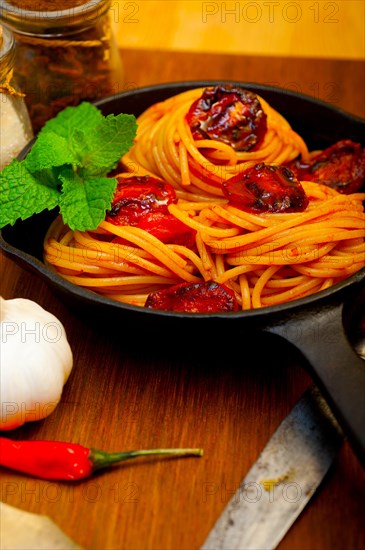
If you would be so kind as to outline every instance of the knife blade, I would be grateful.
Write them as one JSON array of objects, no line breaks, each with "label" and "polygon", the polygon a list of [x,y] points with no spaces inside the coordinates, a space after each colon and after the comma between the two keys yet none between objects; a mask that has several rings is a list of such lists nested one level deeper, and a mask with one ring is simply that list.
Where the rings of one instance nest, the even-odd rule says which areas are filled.
[{"label": "knife blade", "polygon": [[275,432],[229,502],[202,546],[200,550],[270,550],[276,548],[316,491],[341,448],[344,438],[342,431],[317,387],[312,385],[303,395]]}]

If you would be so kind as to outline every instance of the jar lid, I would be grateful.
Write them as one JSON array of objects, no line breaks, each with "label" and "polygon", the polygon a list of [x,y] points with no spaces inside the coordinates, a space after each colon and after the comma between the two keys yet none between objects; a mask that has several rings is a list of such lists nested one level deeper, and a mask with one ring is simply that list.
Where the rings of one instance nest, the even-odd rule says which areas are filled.
[{"label": "jar lid", "polygon": [[[0,8],[0,20],[15,32],[27,35],[40,35],[47,37],[63,36],[84,30],[94,25],[110,8],[111,0],[89,0],[79,5],[75,5],[66,9],[62,9],[62,2],[59,2],[60,8],[53,10],[48,9],[30,10],[19,7],[21,3],[15,5],[9,0],[2,0]],[[38,7],[42,6],[40,1]]]}]

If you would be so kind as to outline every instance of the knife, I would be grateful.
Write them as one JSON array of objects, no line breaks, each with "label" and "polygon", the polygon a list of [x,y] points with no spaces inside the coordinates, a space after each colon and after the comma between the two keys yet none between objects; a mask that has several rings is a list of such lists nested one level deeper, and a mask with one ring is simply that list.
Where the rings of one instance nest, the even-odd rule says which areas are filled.
[{"label": "knife", "polygon": [[266,550],[276,548],[316,491],[341,448],[344,438],[342,431],[317,387],[312,385],[304,394],[275,432],[229,502],[202,546],[200,550]]}]

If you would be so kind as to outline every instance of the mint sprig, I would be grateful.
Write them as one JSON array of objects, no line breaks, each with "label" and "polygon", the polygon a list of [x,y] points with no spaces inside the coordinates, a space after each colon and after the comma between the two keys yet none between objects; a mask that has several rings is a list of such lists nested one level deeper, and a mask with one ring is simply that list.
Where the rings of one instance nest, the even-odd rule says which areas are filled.
[{"label": "mint sprig", "polygon": [[58,206],[64,222],[73,230],[91,230],[96,228],[105,217],[106,210],[110,208],[117,182],[115,178],[107,177],[108,173],[116,167],[120,159],[131,147],[137,131],[136,118],[132,115],[123,114],[103,116],[100,110],[91,103],[84,102],[76,107],[68,107],[46,123],[39,133],[32,148],[23,161],[14,160],[0,172],[0,228],[8,224],[12,225],[19,219],[23,220],[46,209],[50,210]]}]

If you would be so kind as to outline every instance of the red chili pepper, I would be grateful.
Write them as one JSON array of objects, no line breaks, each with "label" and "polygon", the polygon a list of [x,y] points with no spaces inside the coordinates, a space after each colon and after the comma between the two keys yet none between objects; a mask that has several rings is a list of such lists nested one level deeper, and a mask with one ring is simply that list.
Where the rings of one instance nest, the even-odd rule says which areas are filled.
[{"label": "red chili pepper", "polygon": [[15,470],[48,480],[79,480],[89,477],[97,470],[109,467],[113,464],[133,458],[151,455],[196,456],[202,456],[204,452],[200,449],[163,449],[141,450],[112,453],[85,447],[78,444],[56,441],[16,441],[6,438],[0,437],[0,465]]}]

